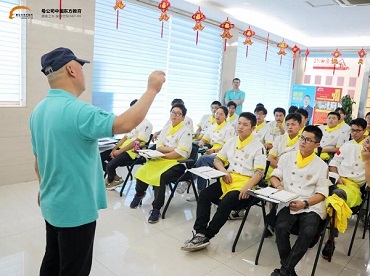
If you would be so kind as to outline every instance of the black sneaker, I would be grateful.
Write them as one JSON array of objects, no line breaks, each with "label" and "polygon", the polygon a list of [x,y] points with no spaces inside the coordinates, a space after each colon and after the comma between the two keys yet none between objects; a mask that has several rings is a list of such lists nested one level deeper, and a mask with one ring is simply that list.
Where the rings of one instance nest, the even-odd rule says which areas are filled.
[{"label": "black sneaker", "polygon": [[130,208],[136,209],[134,208],[136,208],[140,205],[142,204],[142,200],[145,196],[145,192],[142,196],[137,196],[137,195],[136,193],[131,203],[130,204]]},{"label": "black sneaker", "polygon": [[284,273],[279,269],[275,269],[271,274],[271,276],[298,276],[294,270],[292,273]]},{"label": "black sneaker", "polygon": [[148,222],[152,224],[157,223],[161,214],[160,212],[161,211],[157,209],[153,209],[150,211],[150,215],[148,221]]},{"label": "black sneaker", "polygon": [[333,255],[335,248],[334,242],[333,244],[333,248],[331,248],[332,243],[330,242],[332,241],[328,240],[325,245],[322,251],[322,255],[324,259],[329,260]]},{"label": "black sneaker", "polygon": [[204,237],[199,235],[193,235],[193,238],[189,241],[183,246],[182,245],[181,250],[186,251],[197,251],[203,249],[210,244],[209,238],[205,236]]},{"label": "black sneaker", "polygon": [[230,213],[228,218],[231,220],[234,220],[243,219],[244,216],[246,211],[245,210],[245,209],[241,210],[234,210],[230,212],[232,213]]}]

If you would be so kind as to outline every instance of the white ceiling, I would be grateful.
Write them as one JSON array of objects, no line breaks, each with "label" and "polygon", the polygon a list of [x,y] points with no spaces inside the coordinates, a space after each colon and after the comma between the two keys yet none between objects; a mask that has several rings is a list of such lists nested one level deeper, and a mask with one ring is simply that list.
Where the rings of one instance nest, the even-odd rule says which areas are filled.
[{"label": "white ceiling", "polygon": [[[243,30],[247,29],[249,25],[256,31],[256,35],[262,37],[266,37],[267,33],[276,34],[272,36],[273,40],[279,42],[284,38],[288,43],[294,43],[312,48],[336,48],[357,49],[362,47],[370,49],[370,5],[345,7],[341,6],[334,0],[170,0],[172,7],[194,13],[199,5],[207,17],[219,23],[223,22],[228,15],[231,22],[235,24],[238,29]],[[161,0],[154,0],[158,2]]]}]

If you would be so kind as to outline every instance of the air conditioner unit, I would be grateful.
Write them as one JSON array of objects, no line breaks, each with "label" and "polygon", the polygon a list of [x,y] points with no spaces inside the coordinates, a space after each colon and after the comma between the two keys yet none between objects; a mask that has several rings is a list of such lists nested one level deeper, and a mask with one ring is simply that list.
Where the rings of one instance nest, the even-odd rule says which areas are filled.
[{"label": "air conditioner unit", "polygon": [[370,5],[370,0],[332,0],[335,2],[339,5],[343,7],[355,6],[359,6]]}]

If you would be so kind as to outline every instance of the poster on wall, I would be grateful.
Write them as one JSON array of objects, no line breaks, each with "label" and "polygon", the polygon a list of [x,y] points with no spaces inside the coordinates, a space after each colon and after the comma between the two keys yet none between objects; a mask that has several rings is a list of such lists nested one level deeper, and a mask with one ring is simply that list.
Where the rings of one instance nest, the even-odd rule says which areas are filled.
[{"label": "poster on wall", "polygon": [[297,85],[293,85],[292,88],[291,105],[297,106],[299,108],[304,108],[308,112],[309,116],[309,124],[323,124],[326,122],[327,114],[330,112],[335,110],[339,105],[342,93],[342,88],[327,87],[317,86]]}]

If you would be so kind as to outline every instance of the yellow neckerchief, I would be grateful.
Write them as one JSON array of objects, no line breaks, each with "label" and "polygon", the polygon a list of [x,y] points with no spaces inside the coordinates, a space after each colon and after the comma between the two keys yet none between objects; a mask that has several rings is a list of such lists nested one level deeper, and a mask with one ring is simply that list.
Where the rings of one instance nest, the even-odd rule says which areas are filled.
[{"label": "yellow neckerchief", "polygon": [[342,122],[337,125],[341,127],[345,124],[345,123],[344,119]]},{"label": "yellow neckerchief", "polygon": [[240,139],[240,135],[238,138],[237,145],[237,149],[240,150],[244,148],[248,143],[252,141],[253,137],[252,133],[251,135],[250,135],[245,139],[242,141]]},{"label": "yellow neckerchief", "polygon": [[211,117],[208,121],[208,122],[212,123],[212,124],[216,122],[216,120],[214,116],[212,114]]},{"label": "yellow neckerchief", "polygon": [[266,123],[265,121],[259,125],[256,125],[255,130],[257,133],[264,125],[265,127]]},{"label": "yellow neckerchief", "polygon": [[355,142],[357,141],[353,140],[353,143],[360,146],[363,146],[364,141],[366,137],[364,136],[362,140],[359,142]]},{"label": "yellow neckerchief", "polygon": [[[276,127],[275,125],[275,130],[279,130],[281,129],[277,126],[277,122],[275,120]],[[285,125],[285,119],[282,123],[282,125]]]},{"label": "yellow neckerchief", "polygon": [[363,134],[366,136],[370,135],[369,134],[369,130],[366,129],[365,133]]},{"label": "yellow neckerchief", "polygon": [[292,140],[289,136],[288,134],[287,136],[287,140],[286,147],[290,147],[294,145],[298,142],[299,138],[299,134],[297,134],[296,137],[295,136]]},{"label": "yellow neckerchief", "polygon": [[223,128],[226,124],[228,122],[224,121],[220,124],[217,124],[214,130],[212,131],[214,132],[218,131]]},{"label": "yellow neckerchief", "polygon": [[303,158],[301,153],[302,152],[298,151],[296,156],[296,160],[297,166],[299,169],[304,167],[311,163],[315,157],[315,152],[311,152],[313,153],[309,156],[305,158]]},{"label": "yellow neckerchief", "polygon": [[184,126],[184,122],[182,120],[182,122],[177,125],[178,126],[173,127],[173,126],[171,123],[169,130],[166,135],[168,136],[173,135],[180,129]]},{"label": "yellow neckerchief", "polygon": [[298,135],[302,135],[303,131],[305,127],[303,127],[303,128],[299,130]]},{"label": "yellow neckerchief", "polygon": [[227,122],[228,122],[233,120],[237,115],[235,112],[231,117],[229,116],[228,115]]},{"label": "yellow neckerchief", "polygon": [[341,128],[341,126],[339,124],[335,127],[331,128],[327,125],[325,129],[326,132],[330,133],[337,130]]}]

